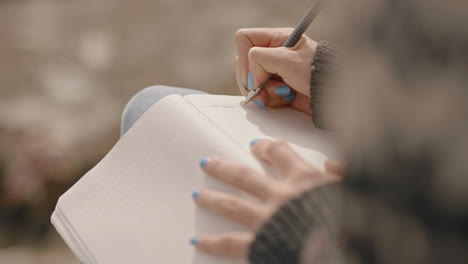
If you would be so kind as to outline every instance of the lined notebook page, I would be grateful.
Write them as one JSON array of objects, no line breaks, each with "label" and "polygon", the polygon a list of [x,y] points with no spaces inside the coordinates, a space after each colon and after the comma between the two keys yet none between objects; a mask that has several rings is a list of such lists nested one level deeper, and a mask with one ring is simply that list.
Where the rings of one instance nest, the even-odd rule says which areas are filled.
[{"label": "lined notebook page", "polygon": [[[206,180],[198,165],[200,159],[211,153],[261,169],[256,160],[197,111],[182,96],[168,96],[151,108],[119,142],[106,157],[63,196],[59,200],[57,211],[61,211],[75,233],[87,247],[93,263],[175,263],[218,264],[237,263],[206,256],[195,251],[188,241],[197,231],[216,232],[240,228],[235,225],[196,209],[191,199],[191,193],[206,184]],[[57,217],[53,222],[61,222]]]},{"label": "lined notebook page", "polygon": [[186,99],[213,122],[217,126],[236,141],[242,147],[249,151],[249,142],[257,138],[273,138],[285,140],[308,161],[317,166],[322,168],[327,157],[336,159],[338,155],[335,151],[335,146],[329,141],[325,132],[314,127],[311,117],[303,113],[297,111],[291,108],[273,108],[263,109],[252,103],[248,104],[244,106],[243,101],[246,97],[238,96],[200,95],[186,95]]},{"label": "lined notebook page", "polygon": [[236,193],[233,189],[205,177],[197,164],[202,157],[212,154],[248,165],[256,169],[271,171],[269,167],[260,163],[250,155],[249,143],[252,139],[272,137],[286,139],[307,159],[320,167],[327,156],[333,155],[331,146],[325,142],[323,132],[314,128],[309,116],[287,108],[263,110],[250,103],[246,108],[240,104],[244,97],[205,95],[191,95],[184,97],[174,95],[165,98],[152,107],[117,144],[101,162],[60,198],[54,220],[55,225],[62,223],[61,233],[71,233],[91,263],[159,263],[230,264],[239,262],[218,259],[198,253],[188,243],[189,238],[198,232],[217,232],[240,229],[241,227],[196,208],[191,200],[191,191],[205,186]]}]

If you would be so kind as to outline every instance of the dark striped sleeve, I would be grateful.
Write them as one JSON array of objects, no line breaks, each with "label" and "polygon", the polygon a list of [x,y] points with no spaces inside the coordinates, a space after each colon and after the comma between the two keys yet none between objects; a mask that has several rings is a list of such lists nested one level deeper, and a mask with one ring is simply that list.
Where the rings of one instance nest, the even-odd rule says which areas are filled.
[{"label": "dark striped sleeve", "polygon": [[312,70],[310,85],[310,95],[311,93],[310,103],[314,124],[320,128],[324,128],[324,124],[328,105],[326,97],[326,91],[324,91],[326,86],[329,81],[330,75],[334,73],[340,65],[339,52],[338,48],[332,43],[325,41],[321,41],[318,46],[311,65]]}]

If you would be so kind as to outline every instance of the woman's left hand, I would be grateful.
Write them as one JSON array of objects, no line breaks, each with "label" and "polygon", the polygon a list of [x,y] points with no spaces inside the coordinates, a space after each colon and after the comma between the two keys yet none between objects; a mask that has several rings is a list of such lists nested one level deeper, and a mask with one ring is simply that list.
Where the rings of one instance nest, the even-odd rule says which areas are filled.
[{"label": "woman's left hand", "polygon": [[205,234],[195,237],[191,241],[200,251],[213,255],[239,259],[246,259],[250,245],[254,238],[256,232],[282,204],[291,199],[312,188],[339,180],[343,169],[341,165],[335,162],[327,161],[325,165],[326,172],[321,171],[301,158],[285,141],[256,140],[251,143],[251,148],[254,156],[268,163],[284,177],[278,179],[263,174],[251,168],[229,161],[214,157],[201,159],[200,165],[207,175],[248,193],[258,198],[258,200],[247,199],[210,189],[197,190],[193,194],[194,201],[199,207],[248,227],[249,232],[228,232],[221,234]]}]

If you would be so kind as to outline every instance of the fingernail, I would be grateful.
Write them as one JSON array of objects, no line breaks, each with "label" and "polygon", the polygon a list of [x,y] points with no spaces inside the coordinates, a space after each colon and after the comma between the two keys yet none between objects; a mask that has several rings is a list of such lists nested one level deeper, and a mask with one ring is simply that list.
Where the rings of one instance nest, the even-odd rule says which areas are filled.
[{"label": "fingernail", "polygon": [[250,146],[252,147],[261,141],[261,139],[256,139],[250,142]]},{"label": "fingernail", "polygon": [[254,83],[254,78],[252,74],[252,73],[249,72],[248,75],[248,89],[251,90],[253,89]]},{"label": "fingernail", "polygon": [[283,85],[285,86],[278,87],[275,92],[278,95],[290,95],[291,91],[290,87],[286,85]]},{"label": "fingernail", "polygon": [[210,160],[210,158],[208,157],[206,157],[202,159],[201,158],[200,165],[201,168],[205,168],[208,163]]},{"label": "fingernail", "polygon": [[290,94],[284,98],[284,101],[288,102],[292,101],[296,98],[296,94],[292,93]]},{"label": "fingernail", "polygon": [[196,199],[198,198],[200,194],[200,190],[195,190],[194,192],[193,190],[192,197],[194,200],[198,200]]},{"label": "fingernail", "polygon": [[199,238],[194,237],[190,239],[190,244],[193,244],[191,245],[196,246],[197,245],[199,240],[197,239]]},{"label": "fingernail", "polygon": [[265,104],[262,102],[258,100],[255,100],[254,103],[259,106],[263,108],[265,108]]}]

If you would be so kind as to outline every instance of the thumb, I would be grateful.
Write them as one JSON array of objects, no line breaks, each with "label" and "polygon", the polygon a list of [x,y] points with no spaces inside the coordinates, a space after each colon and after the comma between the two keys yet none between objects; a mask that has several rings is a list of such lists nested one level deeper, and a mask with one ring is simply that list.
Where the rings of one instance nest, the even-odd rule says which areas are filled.
[{"label": "thumb", "polygon": [[248,56],[249,56],[249,72],[253,75],[252,87],[248,87],[254,89],[256,88],[269,77],[270,74],[276,74],[280,76],[280,77],[284,77],[284,75],[288,69],[288,65],[290,61],[291,52],[288,48],[282,47],[271,48],[265,47],[254,47],[250,49]]}]

